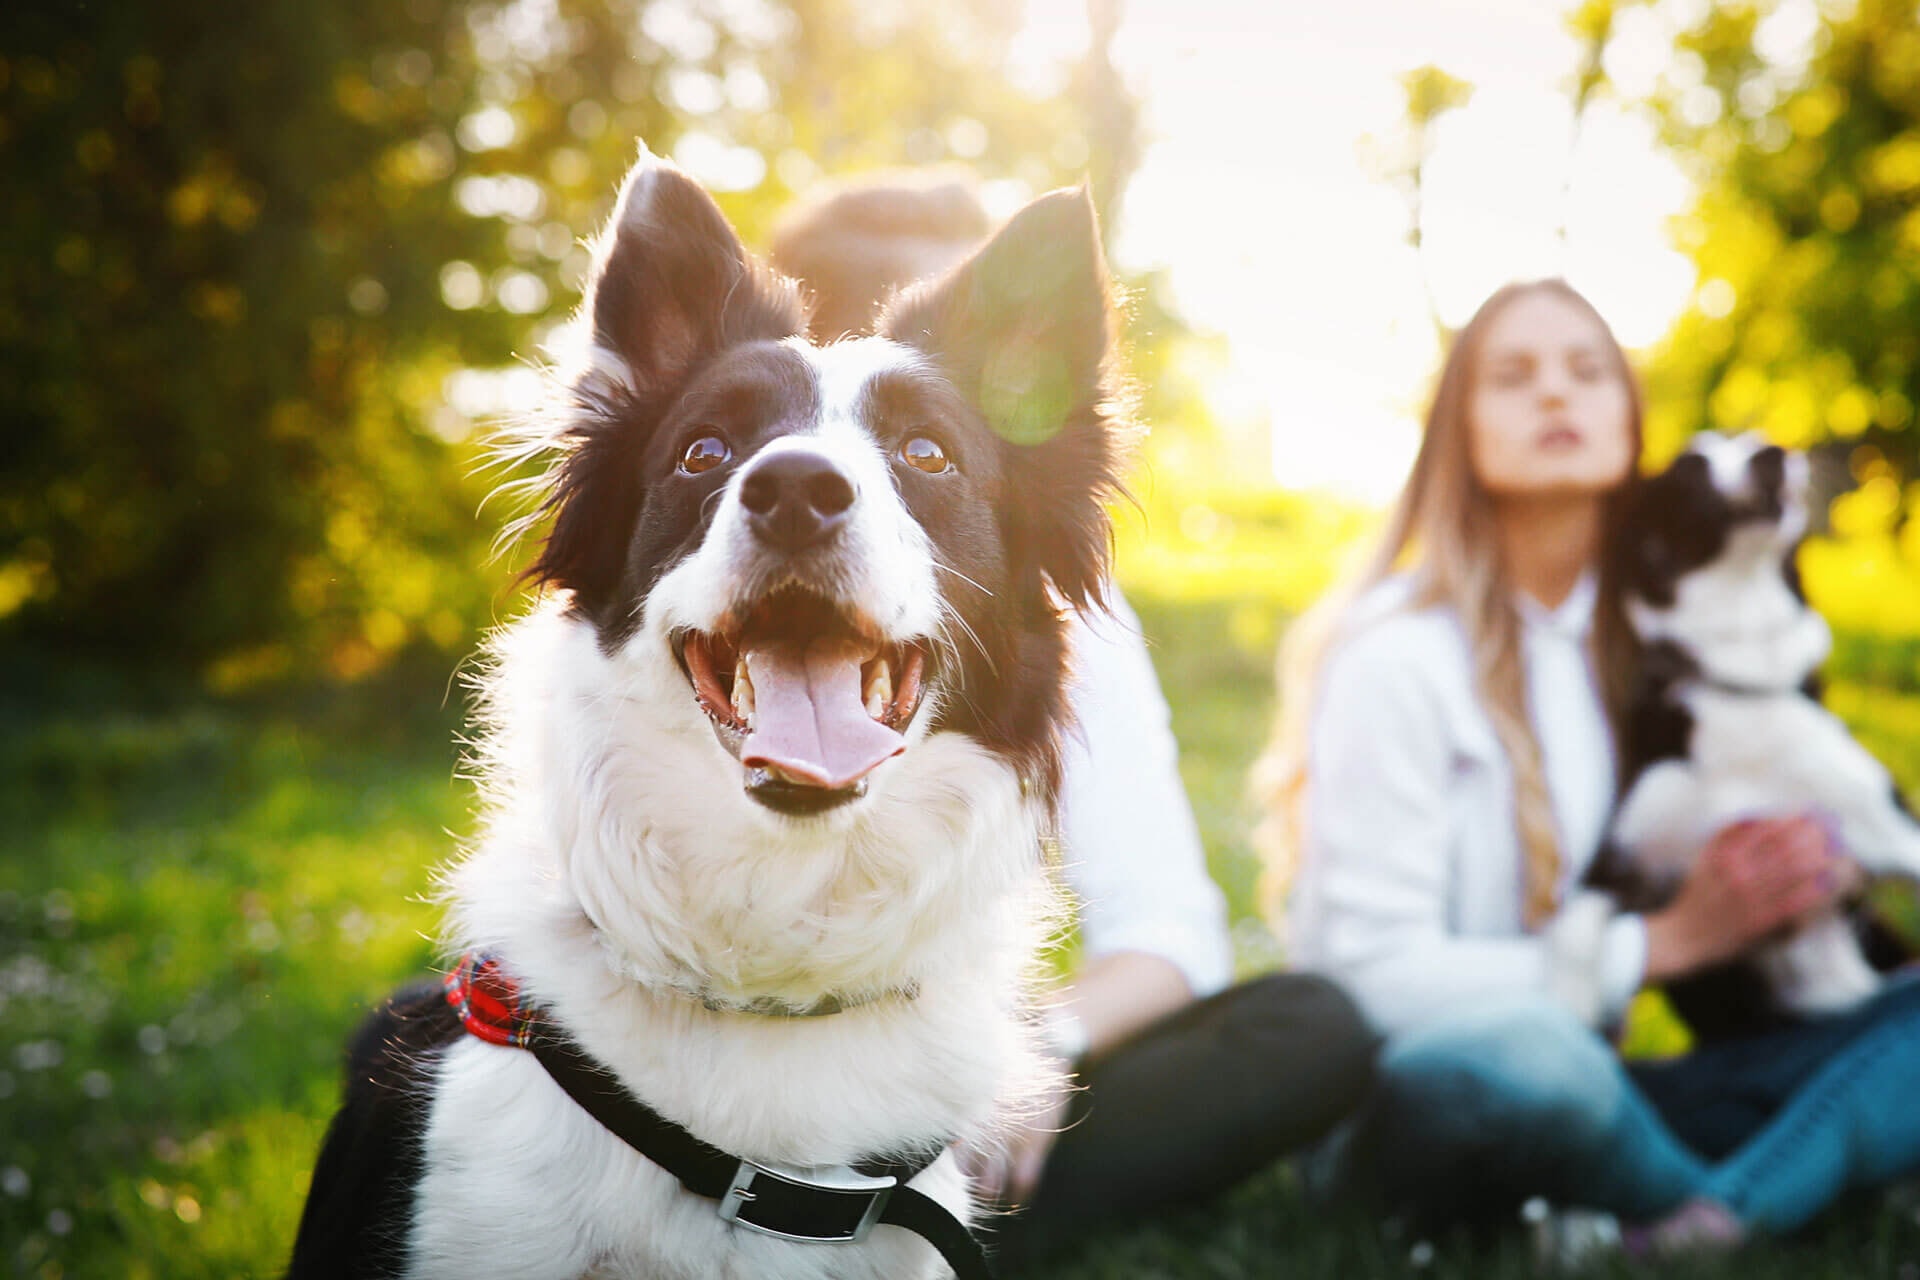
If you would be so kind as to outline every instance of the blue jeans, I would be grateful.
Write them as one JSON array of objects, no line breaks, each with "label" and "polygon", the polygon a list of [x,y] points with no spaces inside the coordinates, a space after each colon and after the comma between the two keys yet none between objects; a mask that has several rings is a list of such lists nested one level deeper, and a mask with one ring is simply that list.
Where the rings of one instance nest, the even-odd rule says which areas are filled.
[{"label": "blue jeans", "polygon": [[1529,1197],[1607,1210],[1635,1222],[1657,1218],[1692,1196],[1716,1197],[1754,1228],[1784,1233],[1805,1223],[1847,1189],[1882,1185],[1920,1169],[1920,981],[1893,986],[1857,1012],[1712,1046],[1668,1063],[1624,1064],[1607,1043],[1554,1004],[1531,1001],[1477,1010],[1389,1040],[1380,1059],[1377,1090],[1346,1136],[1337,1183],[1428,1220],[1495,1220]]}]

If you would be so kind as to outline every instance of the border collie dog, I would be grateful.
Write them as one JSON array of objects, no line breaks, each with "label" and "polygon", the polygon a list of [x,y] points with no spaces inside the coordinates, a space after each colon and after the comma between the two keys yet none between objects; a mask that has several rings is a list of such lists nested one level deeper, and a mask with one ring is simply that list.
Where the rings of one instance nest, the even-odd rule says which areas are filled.
[{"label": "border collie dog", "polygon": [[[1906,812],[1891,777],[1817,701],[1817,669],[1830,651],[1830,631],[1802,593],[1793,557],[1807,526],[1807,461],[1751,434],[1736,436],[1699,435],[1669,469],[1642,485],[1625,526],[1621,569],[1630,619],[1644,646],[1643,669],[1627,726],[1626,792],[1613,824],[1606,876],[1649,907],[1671,896],[1714,831],[1739,818],[1813,811],[1832,821],[1841,847],[1871,873],[1920,876],[1920,825]],[[1676,1001],[1704,1035],[1763,1020],[1843,1012],[1874,993],[1881,983],[1845,913],[1835,912],[1764,948],[1712,992]]]},{"label": "border collie dog", "polygon": [[623,183],[578,319],[587,353],[568,374],[539,516],[552,522],[531,574],[550,588],[543,603],[496,639],[479,760],[486,806],[475,845],[446,875],[457,981],[394,998],[352,1047],[348,1090],[318,1163],[292,1266],[294,1277],[917,1277],[945,1273],[928,1241],[869,1215],[848,1243],[795,1242],[751,1221],[785,1183],[736,1183],[720,1201],[693,1193],[585,1108],[519,1034],[532,1025],[598,1071],[601,1084],[698,1145],[813,1186],[852,1178],[875,1159],[912,1160],[911,1190],[963,1223],[972,1210],[953,1146],[983,1139],[1033,1090],[1039,1069],[1020,1010],[1048,899],[1040,851],[1057,788],[1068,669],[1065,610],[1100,604],[1122,430],[1110,363],[1114,309],[1091,206],[1083,192],[1057,192],[1032,202],[962,264],[892,300],[875,336],[811,345],[800,289],[753,260],[704,190],[646,154]]}]

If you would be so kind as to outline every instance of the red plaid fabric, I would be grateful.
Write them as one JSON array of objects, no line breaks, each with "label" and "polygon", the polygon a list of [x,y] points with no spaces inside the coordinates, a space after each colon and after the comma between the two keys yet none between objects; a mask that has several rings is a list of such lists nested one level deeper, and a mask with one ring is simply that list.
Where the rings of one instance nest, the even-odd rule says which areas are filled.
[{"label": "red plaid fabric", "polygon": [[446,978],[444,984],[447,1002],[457,1011],[466,1031],[492,1044],[524,1048],[529,1044],[539,1020],[538,1012],[521,1007],[517,983],[493,957],[468,952]]}]

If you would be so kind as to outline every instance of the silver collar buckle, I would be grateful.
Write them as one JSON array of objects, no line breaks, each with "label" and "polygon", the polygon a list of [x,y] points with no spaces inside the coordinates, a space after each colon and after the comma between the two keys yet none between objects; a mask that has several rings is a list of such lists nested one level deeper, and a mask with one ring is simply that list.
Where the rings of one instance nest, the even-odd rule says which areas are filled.
[{"label": "silver collar buckle", "polygon": [[717,1207],[721,1219],[763,1234],[794,1241],[820,1243],[849,1243],[863,1240],[879,1218],[899,1180],[891,1176],[866,1176],[846,1166],[802,1167],[742,1160]]}]

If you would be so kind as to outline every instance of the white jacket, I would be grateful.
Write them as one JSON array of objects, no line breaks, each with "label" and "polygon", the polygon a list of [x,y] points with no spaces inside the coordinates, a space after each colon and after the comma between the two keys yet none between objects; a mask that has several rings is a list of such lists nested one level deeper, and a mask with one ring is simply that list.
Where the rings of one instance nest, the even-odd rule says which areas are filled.
[{"label": "white jacket", "polygon": [[1576,888],[1601,845],[1613,802],[1616,772],[1611,737],[1585,649],[1596,591],[1589,576],[1556,611],[1521,599],[1529,707],[1541,748],[1563,856],[1562,911],[1543,931],[1529,935],[1522,925],[1524,867],[1514,820],[1512,771],[1474,692],[1466,636],[1450,609],[1408,607],[1409,584],[1395,578],[1362,598],[1325,664],[1310,729],[1302,863],[1290,903],[1290,952],[1296,964],[1326,973],[1347,987],[1377,1030],[1389,1034],[1498,998],[1536,994],[1559,998],[1591,1025],[1615,1021],[1642,981],[1646,956],[1645,925],[1638,916],[1615,916],[1605,900]]}]

